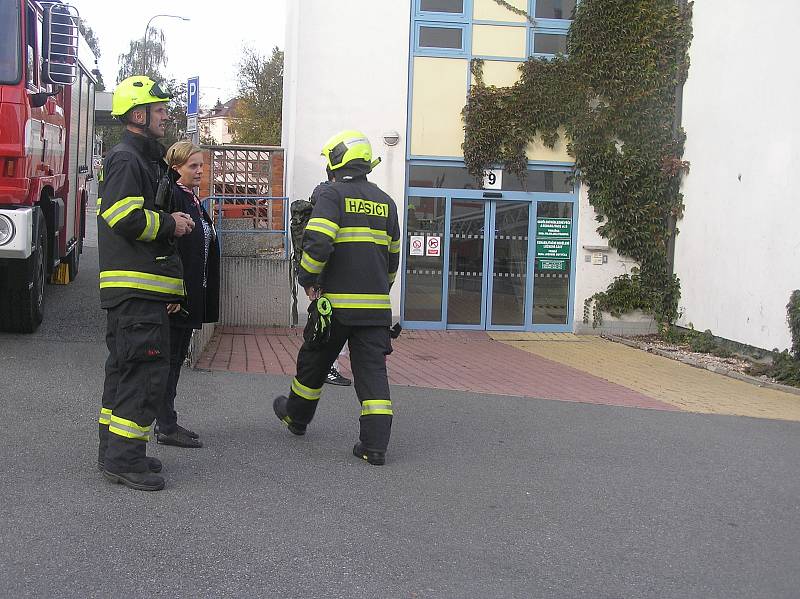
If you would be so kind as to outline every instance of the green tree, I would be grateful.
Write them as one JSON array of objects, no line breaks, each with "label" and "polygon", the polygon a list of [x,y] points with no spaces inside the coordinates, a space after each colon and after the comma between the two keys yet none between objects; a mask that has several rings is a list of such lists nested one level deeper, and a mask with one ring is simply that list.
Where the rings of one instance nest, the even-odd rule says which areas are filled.
[{"label": "green tree", "polygon": [[171,79],[163,85],[174,95],[172,102],[170,101],[168,110],[170,117],[165,136],[161,141],[167,148],[174,143],[187,137],[187,119],[186,114],[188,98],[187,93],[187,86],[186,82],[177,83],[176,79]]},{"label": "green tree", "polygon": [[[94,32],[84,19],[80,18],[79,23],[79,30],[94,54],[96,63],[100,59],[101,55],[99,40]],[[93,71],[97,78],[96,90],[101,91],[105,90],[105,86],[102,74],[98,68]]]},{"label": "green tree", "polygon": [[147,33],[147,39],[141,38],[130,41],[129,51],[119,55],[119,69],[117,77],[117,83],[128,77],[135,75],[146,75],[157,82],[162,80],[161,68],[166,67],[167,59],[164,31],[150,26]]},{"label": "green tree", "polygon": [[[186,82],[179,83],[174,79],[163,81],[161,69],[167,66],[167,58],[164,33],[160,30],[152,27],[148,29],[147,40],[141,38],[130,41],[129,52],[119,55],[119,70],[117,76],[117,83],[130,76],[143,74],[160,83],[166,91],[170,91],[174,97],[168,108],[170,117],[165,136],[160,142],[166,147],[186,137],[186,117],[187,97]],[[105,148],[109,149],[121,139],[123,126],[99,127]]]},{"label": "green tree", "polygon": [[235,143],[267,145],[279,145],[281,136],[282,103],[284,54],[278,47],[274,47],[269,58],[264,57],[252,49],[245,46],[242,59],[239,64],[239,101],[237,105],[235,117],[229,126]]}]

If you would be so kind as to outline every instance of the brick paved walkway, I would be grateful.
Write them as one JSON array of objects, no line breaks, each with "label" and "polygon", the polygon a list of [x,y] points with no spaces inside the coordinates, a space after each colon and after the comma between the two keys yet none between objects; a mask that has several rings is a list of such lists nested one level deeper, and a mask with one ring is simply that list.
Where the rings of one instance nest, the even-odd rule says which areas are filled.
[{"label": "brick paved walkway", "polygon": [[[389,380],[394,385],[446,389],[567,401],[672,410],[680,408],[570,366],[495,340],[483,332],[404,331],[400,338],[393,341],[394,351],[388,360]],[[202,369],[255,373],[295,375],[295,356],[302,342],[301,331],[290,329],[262,329],[231,327],[220,327],[196,365]],[[341,371],[351,377],[349,362],[346,358],[341,361]]]}]

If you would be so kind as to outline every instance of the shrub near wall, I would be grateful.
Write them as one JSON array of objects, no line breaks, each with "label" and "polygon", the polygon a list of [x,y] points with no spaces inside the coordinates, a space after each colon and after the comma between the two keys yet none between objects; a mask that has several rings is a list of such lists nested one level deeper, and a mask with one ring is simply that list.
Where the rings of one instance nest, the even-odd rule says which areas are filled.
[{"label": "shrub near wall", "polygon": [[531,58],[521,66],[521,80],[510,88],[486,86],[482,77],[482,60],[473,61],[472,69],[476,79],[463,112],[465,127],[464,158],[470,172],[480,182],[486,169],[498,163],[523,178],[527,171],[526,145],[540,137],[549,148],[555,146],[561,128],[566,132],[569,153],[575,158],[576,176],[588,186],[589,201],[597,215],[599,233],[621,254],[637,261],[639,268],[614,280],[607,289],[585,300],[584,321],[599,325],[604,310],[615,315],[639,309],[651,314],[665,327],[675,321],[681,289],[669,262],[668,245],[684,207],[679,182],[689,165],[683,161],[684,133],[676,124],[676,94],[688,73],[688,50],[691,39],[691,3],[672,0],[583,0],[578,5],[567,41],[568,55],[548,59]]}]

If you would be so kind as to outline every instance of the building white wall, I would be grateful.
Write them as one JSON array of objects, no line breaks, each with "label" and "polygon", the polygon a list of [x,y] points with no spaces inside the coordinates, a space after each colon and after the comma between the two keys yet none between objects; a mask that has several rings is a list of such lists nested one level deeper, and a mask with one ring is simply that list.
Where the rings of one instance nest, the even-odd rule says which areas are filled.
[{"label": "building white wall", "polygon": [[[286,149],[286,192],[291,201],[308,198],[316,185],[325,178],[324,162],[319,152],[325,141],[340,130],[355,129],[363,131],[372,142],[374,154],[383,160],[368,178],[393,197],[398,205],[401,219],[404,201],[408,87],[408,71],[411,0],[305,0],[287,3],[287,25],[284,78],[282,146]],[[401,137],[397,146],[389,147],[383,143],[383,135],[390,131],[397,131]],[[400,287],[398,283],[392,290],[393,313],[399,317]]]},{"label": "building white wall", "polygon": [[201,130],[201,137],[207,137],[213,139],[214,144],[230,144],[232,141],[232,136],[229,131],[228,123],[228,119],[224,117],[209,117],[199,120],[199,126]]},{"label": "building white wall", "polygon": [[689,78],[684,91],[683,123],[687,133],[685,160],[691,161],[691,171],[684,181],[685,211],[676,245],[676,272],[682,281],[681,324],[712,332],[719,336],[766,349],[789,347],[790,341],[785,308],[792,290],[800,288],[800,199],[797,192],[797,166],[800,161],[800,120],[797,115],[800,81],[796,74],[800,45],[797,28],[800,23],[800,4],[795,0],[772,0],[766,12],[749,0],[706,0],[694,3],[694,30]]},{"label": "building white wall", "polygon": [[[583,313],[585,300],[598,292],[605,291],[612,280],[618,276],[631,273],[631,269],[639,266],[635,260],[622,256],[613,248],[609,247],[608,240],[600,236],[597,229],[600,224],[596,219],[596,213],[593,207],[589,204],[588,189],[587,185],[581,185],[579,192],[577,230],[577,246],[575,257],[576,264],[574,310],[574,331],[581,333],[599,333],[601,329],[593,329],[591,314],[587,326],[583,322]],[[620,320],[604,314],[603,326],[610,330],[623,333],[644,332],[651,326],[652,321],[638,313],[624,316]],[[592,262],[592,255],[600,255],[604,262],[599,265]]]}]

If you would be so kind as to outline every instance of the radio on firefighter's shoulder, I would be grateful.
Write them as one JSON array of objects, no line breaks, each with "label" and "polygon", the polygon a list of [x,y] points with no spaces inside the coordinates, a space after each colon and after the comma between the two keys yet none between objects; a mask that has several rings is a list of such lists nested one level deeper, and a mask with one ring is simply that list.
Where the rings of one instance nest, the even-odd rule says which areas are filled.
[{"label": "radio on firefighter's shoulder", "polygon": [[155,199],[155,205],[156,209],[162,211],[170,213],[174,211],[173,206],[173,194],[174,184],[180,176],[173,169],[169,169],[160,177]]}]

